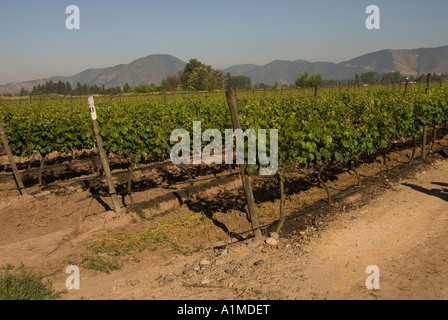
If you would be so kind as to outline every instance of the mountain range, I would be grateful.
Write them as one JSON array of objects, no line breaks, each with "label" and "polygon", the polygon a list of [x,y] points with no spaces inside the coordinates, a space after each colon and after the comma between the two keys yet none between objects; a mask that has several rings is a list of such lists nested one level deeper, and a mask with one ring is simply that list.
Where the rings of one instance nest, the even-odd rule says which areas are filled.
[{"label": "mountain range", "polygon": [[[324,79],[353,79],[355,75],[370,71],[374,71],[382,73],[396,71],[406,75],[412,75],[416,76],[420,74],[448,72],[448,45],[436,48],[423,48],[407,50],[394,50],[388,49],[370,53],[340,63],[324,62],[311,62],[299,59],[294,61],[276,60],[262,66],[251,64],[236,65],[222,70],[225,74],[229,73],[234,76],[243,75],[251,78],[252,84],[261,83],[272,85],[276,82],[281,85],[294,83],[298,75],[303,74],[306,70],[311,75],[321,74]],[[61,76],[18,83],[12,83],[0,86],[0,94],[17,93],[23,88],[27,90],[32,90],[33,86],[50,80],[68,82],[74,87],[77,83],[110,87],[123,86],[127,83],[132,87],[142,84],[152,84],[159,85],[163,79],[175,74],[184,68],[187,63],[171,55],[157,54],[138,59],[128,64],[123,64],[113,67],[98,69],[89,69],[68,77]]]},{"label": "mountain range", "polygon": [[398,71],[404,75],[413,76],[429,73],[444,73],[448,72],[448,46],[434,48],[423,48],[408,50],[392,50],[388,49],[366,54],[341,63],[319,62],[311,62],[299,59],[294,61],[277,60],[262,66],[248,64],[231,67],[223,70],[225,73],[230,72],[231,75],[243,75],[251,78],[252,84],[261,83],[272,85],[276,82],[281,85],[294,83],[298,75],[303,74],[306,70],[311,75],[321,74],[324,79],[337,79],[342,80],[354,78],[356,74],[361,74],[370,71],[374,71],[382,73],[389,72]]}]

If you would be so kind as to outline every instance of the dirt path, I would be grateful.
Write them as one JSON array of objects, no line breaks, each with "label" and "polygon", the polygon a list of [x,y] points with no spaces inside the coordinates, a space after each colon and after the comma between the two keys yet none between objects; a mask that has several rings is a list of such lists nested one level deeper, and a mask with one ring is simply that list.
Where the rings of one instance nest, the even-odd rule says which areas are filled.
[{"label": "dirt path", "polygon": [[[338,213],[331,223],[318,232],[310,232],[310,238],[306,245],[296,246],[294,238],[282,240],[280,249],[264,249],[247,243],[230,246],[223,255],[201,253],[193,257],[177,257],[172,262],[148,260],[111,276],[101,275],[90,283],[88,278],[84,280],[86,290],[66,296],[73,298],[83,296],[87,298],[128,299],[284,299],[448,299],[448,269],[446,265],[448,257],[448,195],[446,188],[448,180],[448,161],[437,161],[431,169],[425,170],[412,179],[407,179],[373,201],[357,210]],[[380,270],[380,290],[369,290],[365,287],[366,267],[375,264]],[[192,277],[184,277],[185,264],[197,264],[204,257],[212,263],[211,270]],[[211,281],[205,286],[197,286],[204,278]],[[155,269],[162,262],[167,265],[165,270]],[[256,266],[256,261],[265,261]]]},{"label": "dirt path", "polygon": [[[256,243],[250,240],[229,245],[224,249],[205,249],[192,255],[173,254],[161,252],[144,252],[137,263],[128,261],[122,269],[109,274],[81,268],[81,290],[72,290],[63,295],[63,299],[409,299],[448,299],[448,270],[446,266],[448,255],[448,160],[439,159],[430,165],[424,165],[422,170],[415,175],[392,184],[392,189],[372,196],[372,200],[354,210],[340,210],[323,222],[298,233],[282,234],[278,246],[274,248],[268,247],[261,241]],[[67,225],[62,225],[52,232],[44,232],[33,237],[23,237],[11,242],[4,238],[0,244],[0,264],[22,262],[49,276],[57,289],[64,289],[66,276],[63,259],[92,235],[104,230],[132,225],[136,218],[132,216],[114,217],[109,213],[96,215],[84,221],[77,233]],[[365,283],[367,278],[366,267],[376,265],[380,269],[379,290],[367,290]],[[31,204],[11,198],[2,208],[27,206]],[[47,225],[52,223],[52,216],[48,216]],[[70,219],[77,220],[76,214],[71,214]],[[10,237],[14,237],[14,232],[9,230]],[[91,211],[100,209],[92,205]]]}]

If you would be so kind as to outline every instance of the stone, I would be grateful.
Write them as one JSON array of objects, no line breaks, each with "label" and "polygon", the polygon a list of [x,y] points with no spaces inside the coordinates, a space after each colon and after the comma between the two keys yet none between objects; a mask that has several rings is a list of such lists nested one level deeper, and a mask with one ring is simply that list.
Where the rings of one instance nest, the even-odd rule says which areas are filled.
[{"label": "stone", "polygon": [[210,283],[210,280],[209,279],[205,279],[201,281],[200,284],[202,285],[206,285]]},{"label": "stone", "polygon": [[192,268],[189,268],[183,271],[183,273],[184,275],[189,276],[193,275],[195,272],[196,271]]},{"label": "stone", "polygon": [[206,265],[201,265],[200,270],[202,270],[202,271],[210,269],[212,267],[210,265],[204,264]]},{"label": "stone", "polygon": [[259,245],[257,243],[249,242],[247,244],[248,249],[249,248],[255,248]]},{"label": "stone", "polygon": [[165,286],[169,284],[169,281],[162,279],[159,281],[160,285]]},{"label": "stone", "polygon": [[274,247],[277,246],[278,242],[279,241],[274,238],[270,237],[271,238],[266,239],[265,243],[266,241],[266,245],[267,244]]},{"label": "stone", "polygon": [[210,261],[206,259],[202,259],[199,264],[200,266],[204,266],[212,264],[211,263]]},{"label": "stone", "polygon": [[172,281],[178,278],[177,277],[176,275],[172,273],[173,274],[169,274],[164,277],[164,279],[168,281]]},{"label": "stone", "polygon": [[273,239],[279,240],[279,238],[280,238],[278,233],[276,232],[270,232],[269,235],[270,238],[275,238]]},{"label": "stone", "polygon": [[225,264],[224,263],[222,259],[216,259],[215,262],[216,267],[217,266]]},{"label": "stone", "polygon": [[264,264],[265,261],[263,260],[259,260],[255,262],[254,265],[257,266]]}]

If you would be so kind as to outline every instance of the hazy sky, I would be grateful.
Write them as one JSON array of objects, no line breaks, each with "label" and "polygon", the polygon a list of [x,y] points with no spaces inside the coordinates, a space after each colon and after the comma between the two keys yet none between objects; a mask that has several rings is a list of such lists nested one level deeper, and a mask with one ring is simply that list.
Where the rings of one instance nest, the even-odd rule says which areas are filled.
[{"label": "hazy sky", "polygon": [[[0,85],[12,82],[38,79],[58,75],[68,76],[90,68],[110,67],[153,54],[171,54],[186,62],[194,57],[219,69],[237,64],[252,63],[263,65],[277,59],[341,62],[369,52],[385,49],[408,49],[448,45],[448,0],[370,0],[268,0],[220,0],[165,0],[161,1],[143,0],[39,0],[0,0]],[[377,5],[380,9],[380,30],[369,30],[364,26],[368,16],[365,12],[368,5]],[[66,9],[71,4],[80,8],[80,30],[67,30],[66,25]]]}]

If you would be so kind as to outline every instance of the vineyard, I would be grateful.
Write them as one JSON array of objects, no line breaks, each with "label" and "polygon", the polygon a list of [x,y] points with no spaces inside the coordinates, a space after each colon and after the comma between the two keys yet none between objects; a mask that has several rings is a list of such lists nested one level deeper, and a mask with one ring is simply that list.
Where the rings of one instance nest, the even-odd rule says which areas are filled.
[{"label": "vineyard", "polygon": [[[382,155],[385,169],[388,170],[387,156],[390,150],[406,143],[413,143],[414,151],[408,162],[420,155],[423,159],[434,148],[438,131],[446,125],[448,120],[448,85],[435,85],[431,87],[414,85],[407,87],[393,86],[310,89],[285,89],[237,92],[237,101],[240,124],[243,130],[278,129],[279,168],[275,176],[282,199],[277,231],[285,220],[283,209],[285,179],[289,179],[302,170],[314,172],[318,183],[327,191],[327,201],[332,202],[331,193],[326,185],[325,172],[337,168],[341,170],[352,170],[360,180],[356,168],[363,163]],[[221,132],[234,127],[229,111],[229,100],[223,92],[212,93],[144,96],[94,97],[100,134],[113,171],[126,170],[128,176],[119,193],[130,196],[131,204],[138,206],[132,195],[133,191],[142,189],[148,190],[157,186],[139,181],[138,185],[132,181],[135,172],[149,168],[161,168],[170,161],[170,152],[173,145],[169,140],[173,130],[182,128],[192,132],[193,121],[201,121],[203,131],[214,128]],[[65,98],[18,100],[1,99],[0,118],[13,156],[21,158],[19,167],[25,177],[37,161],[38,173],[36,178],[25,179],[25,189],[37,185],[43,187],[66,180],[70,181],[86,175],[93,179],[102,179],[104,173],[97,155],[95,136],[86,98],[77,99]],[[198,184],[203,173],[193,166],[179,165],[180,175],[172,178],[168,185],[175,183],[188,183],[190,187]],[[257,177],[257,166],[215,165],[207,173],[222,175],[237,175],[241,169],[250,177]],[[70,172],[70,163],[76,162],[77,157],[93,162],[78,173]],[[51,167],[66,162],[68,171],[51,178]],[[103,197],[110,196],[105,188],[91,189],[97,193],[92,196]],[[9,171],[9,164],[2,163],[2,171]],[[421,145],[421,155],[415,154]]]}]

